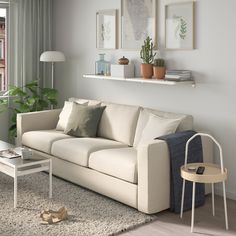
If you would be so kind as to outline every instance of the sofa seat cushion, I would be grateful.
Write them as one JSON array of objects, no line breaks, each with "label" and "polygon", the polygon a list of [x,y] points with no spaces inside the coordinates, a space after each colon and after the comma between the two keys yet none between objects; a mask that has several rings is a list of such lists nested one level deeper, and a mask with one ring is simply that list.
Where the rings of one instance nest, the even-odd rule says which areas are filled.
[{"label": "sofa seat cushion", "polygon": [[133,183],[137,183],[137,150],[131,147],[127,147],[129,148],[120,148],[103,150],[92,153],[89,158],[89,168],[96,170],[105,174],[110,175],[123,180]]},{"label": "sofa seat cushion", "polygon": [[22,145],[28,146],[29,147],[46,153],[51,154],[51,149],[52,143],[58,140],[65,139],[69,139],[72,137],[71,136],[64,134],[63,131],[49,130],[40,130],[38,131],[30,131],[23,134],[22,139]]},{"label": "sofa seat cushion", "polygon": [[88,159],[90,154],[99,150],[123,147],[127,147],[127,145],[111,140],[100,138],[74,138],[66,140],[68,139],[66,139],[57,141],[53,143],[52,148],[52,155],[67,161],[83,166],[87,167],[88,165]]}]

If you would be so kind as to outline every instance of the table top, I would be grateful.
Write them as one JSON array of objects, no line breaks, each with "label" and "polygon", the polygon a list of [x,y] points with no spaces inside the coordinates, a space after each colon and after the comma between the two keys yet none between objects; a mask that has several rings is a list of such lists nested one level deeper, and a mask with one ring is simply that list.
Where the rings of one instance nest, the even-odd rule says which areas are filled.
[{"label": "table top", "polygon": [[[32,166],[32,165],[44,163],[49,162],[49,159],[45,159],[36,155],[37,154],[33,154],[33,155],[32,159],[23,159],[20,157],[10,159],[8,158],[0,157],[0,163],[4,164],[11,167],[17,167],[17,168],[21,167]],[[6,149],[13,148],[16,147],[12,144],[7,143],[2,141],[0,141],[0,150],[4,150]]]},{"label": "table top", "polygon": [[15,167],[19,168],[20,167],[24,167],[31,166],[35,165],[49,162],[50,159],[45,159],[41,158],[37,159],[27,159],[27,160],[20,158],[22,157],[12,158],[14,159],[4,158],[0,157],[0,165],[1,163],[15,168]]},{"label": "table top", "polygon": [[[181,177],[189,181],[201,183],[216,183],[221,182],[227,179],[227,170],[225,167],[222,173],[220,166],[216,164],[210,163],[189,163],[191,164],[187,164],[185,168],[184,164],[181,168]],[[204,173],[201,175],[195,173],[197,172],[189,170],[189,167],[194,167],[198,168],[200,166],[204,166],[205,168]]]}]

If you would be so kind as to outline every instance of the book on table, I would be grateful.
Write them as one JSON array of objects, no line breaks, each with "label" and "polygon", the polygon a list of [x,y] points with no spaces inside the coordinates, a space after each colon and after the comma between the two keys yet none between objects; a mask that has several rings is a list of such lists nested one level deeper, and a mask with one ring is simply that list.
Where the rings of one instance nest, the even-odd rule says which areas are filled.
[{"label": "book on table", "polygon": [[22,154],[18,152],[18,149],[10,148],[11,149],[1,150],[0,153],[0,157],[6,158],[10,159],[20,157],[21,155]]}]

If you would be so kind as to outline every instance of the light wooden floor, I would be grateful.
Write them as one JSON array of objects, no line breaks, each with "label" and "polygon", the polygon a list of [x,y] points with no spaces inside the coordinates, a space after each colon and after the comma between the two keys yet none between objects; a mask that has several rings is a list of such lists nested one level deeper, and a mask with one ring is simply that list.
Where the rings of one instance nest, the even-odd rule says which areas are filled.
[{"label": "light wooden floor", "polygon": [[158,218],[153,222],[139,227],[133,230],[123,233],[122,236],[173,236],[198,235],[205,236],[203,235],[218,236],[231,236],[236,235],[236,201],[227,200],[228,209],[229,227],[228,231],[225,230],[225,222],[224,215],[223,200],[221,197],[215,196],[215,201],[216,215],[214,218],[212,215],[211,201],[211,197],[207,195],[206,200],[206,204],[202,207],[197,208],[195,211],[195,221],[194,234],[190,233],[191,211],[184,212],[182,221],[178,214],[172,213],[168,211],[165,211],[157,214]]}]

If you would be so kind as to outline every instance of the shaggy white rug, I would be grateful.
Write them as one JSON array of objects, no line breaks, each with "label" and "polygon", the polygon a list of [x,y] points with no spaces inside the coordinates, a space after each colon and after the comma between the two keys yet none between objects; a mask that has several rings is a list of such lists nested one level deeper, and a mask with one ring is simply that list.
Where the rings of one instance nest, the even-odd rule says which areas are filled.
[{"label": "shaggy white rug", "polygon": [[[142,224],[152,221],[156,217],[140,213],[134,209],[108,198],[68,182],[53,176],[53,199],[48,199],[48,175],[45,173],[41,173],[20,177],[18,183],[18,208],[13,210],[13,178],[0,173],[0,236],[42,236],[90,236],[113,235]],[[39,215],[44,208],[48,208],[57,210],[64,205],[68,210],[69,220],[52,225],[41,225]]]}]

